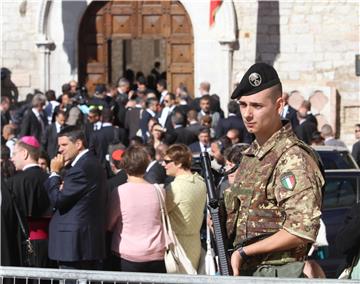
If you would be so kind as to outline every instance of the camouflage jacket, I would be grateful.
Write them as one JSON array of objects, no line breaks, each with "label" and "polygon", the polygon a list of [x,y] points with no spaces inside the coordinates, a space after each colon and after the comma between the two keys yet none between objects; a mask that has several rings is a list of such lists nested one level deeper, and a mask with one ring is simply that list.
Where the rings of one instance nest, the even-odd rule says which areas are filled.
[{"label": "camouflage jacket", "polygon": [[[262,147],[255,141],[243,153],[243,159],[237,172],[233,186],[224,192],[224,196],[227,213],[227,235],[235,234],[234,246],[262,235],[275,233],[282,228],[292,234],[311,241],[315,241],[319,226],[321,203],[321,189],[324,183],[323,177],[319,168],[317,158],[312,149],[307,146],[297,139],[292,130],[289,122],[268,140]],[[278,264],[278,259],[282,263],[290,262],[305,256],[307,248],[303,246],[290,251],[288,255],[274,254],[262,258],[261,263]]]}]

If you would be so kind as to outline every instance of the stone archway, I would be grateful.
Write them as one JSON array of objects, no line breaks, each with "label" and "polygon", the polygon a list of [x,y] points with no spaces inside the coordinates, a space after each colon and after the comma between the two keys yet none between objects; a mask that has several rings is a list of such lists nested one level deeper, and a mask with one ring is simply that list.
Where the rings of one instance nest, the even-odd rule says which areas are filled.
[{"label": "stone archway", "polygon": [[[192,94],[194,89],[194,72],[193,35],[191,21],[180,1],[113,1],[103,2],[93,1],[87,8],[80,25],[79,34],[79,68],[78,72],[80,84],[85,84],[91,92],[97,83],[114,83],[114,76],[116,79],[123,74],[114,74],[112,55],[124,49],[129,41],[144,39],[151,41],[163,40],[165,44],[164,50],[166,54],[164,61],[166,75],[168,84],[168,89],[174,92],[176,87],[181,83],[185,84]],[[127,67],[120,65],[125,71]],[[123,65],[126,61],[123,55]],[[153,61],[148,63],[153,66]],[[120,43],[115,46],[115,42]]]}]

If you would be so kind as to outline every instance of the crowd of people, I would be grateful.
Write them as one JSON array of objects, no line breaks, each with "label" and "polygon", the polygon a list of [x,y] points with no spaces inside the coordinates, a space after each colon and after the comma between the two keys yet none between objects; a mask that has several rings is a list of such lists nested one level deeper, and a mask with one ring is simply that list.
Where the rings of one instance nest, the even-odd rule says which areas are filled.
[{"label": "crowd of people", "polygon": [[[149,87],[144,76],[140,73],[135,82],[125,77],[120,78],[116,86],[97,85],[94,93],[87,92],[73,80],[63,85],[59,96],[52,90],[28,94],[25,101],[19,102],[9,94],[1,96],[1,151],[2,237],[1,264],[5,265],[152,272],[166,272],[164,260],[165,237],[162,231],[160,206],[155,187],[160,184],[174,232],[195,269],[199,267],[205,225],[206,189],[197,157],[206,150],[212,158],[211,165],[215,173],[222,173],[240,164],[243,151],[260,138],[245,125],[240,111],[245,102],[234,100],[229,101],[226,117],[220,106],[219,96],[210,92],[210,82],[202,82],[199,87],[200,96],[194,99],[182,83],[173,94],[167,90],[166,80],[159,76]],[[318,131],[316,118],[311,112],[311,103],[305,100],[297,111],[288,104],[289,93],[281,92],[281,98],[284,103],[282,111],[276,114],[280,118],[288,121],[298,138],[307,144],[320,144],[346,146],[335,137],[331,126],[326,124]],[[219,197],[226,199],[230,187],[236,183],[235,173],[221,179],[217,188]],[[23,223],[36,253],[29,255],[23,241],[25,236],[19,223]]]}]

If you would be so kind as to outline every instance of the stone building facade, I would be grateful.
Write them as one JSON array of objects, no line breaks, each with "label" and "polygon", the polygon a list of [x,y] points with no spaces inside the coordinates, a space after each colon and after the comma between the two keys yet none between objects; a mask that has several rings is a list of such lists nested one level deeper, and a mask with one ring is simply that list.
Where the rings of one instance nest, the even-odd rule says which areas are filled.
[{"label": "stone building facade", "polygon": [[[349,146],[354,142],[353,125],[360,122],[360,78],[355,75],[355,55],[360,53],[360,5],[358,1],[349,0],[345,1],[240,1],[224,0],[216,15],[215,25],[209,28],[209,1],[198,1],[184,0],[180,1],[191,21],[194,41],[193,62],[194,89],[190,91],[196,96],[200,82],[206,80],[211,82],[211,93],[217,93],[221,98],[221,104],[225,110],[231,92],[248,67],[256,61],[264,61],[274,65],[278,71],[286,91],[298,90],[301,96],[292,102],[295,106],[302,99],[312,99],[314,103],[313,113],[319,113],[323,122],[330,122],[338,134]],[[2,31],[1,54],[1,66],[10,69],[12,73],[12,80],[19,89],[20,99],[37,88],[43,91],[50,88],[59,92],[63,83],[78,78],[79,38],[79,26],[86,10],[93,1],[89,0],[77,1],[20,0],[18,1],[1,1],[1,25]],[[321,91],[319,96],[311,96],[317,90]]]}]

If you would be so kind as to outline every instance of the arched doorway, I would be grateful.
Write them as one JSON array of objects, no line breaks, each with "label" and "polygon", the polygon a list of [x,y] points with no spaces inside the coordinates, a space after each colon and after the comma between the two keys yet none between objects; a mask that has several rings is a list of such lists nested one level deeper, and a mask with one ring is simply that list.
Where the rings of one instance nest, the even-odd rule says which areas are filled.
[{"label": "arched doorway", "polygon": [[93,91],[97,83],[114,84],[127,68],[131,68],[134,72],[141,71],[146,75],[153,66],[155,61],[160,61],[162,71],[166,72],[168,89],[174,92],[176,87],[182,82],[186,85],[190,93],[194,94],[194,76],[193,33],[190,18],[181,3],[177,1],[93,1],[87,9],[82,19],[79,32],[79,84],[87,85],[88,90]]}]

